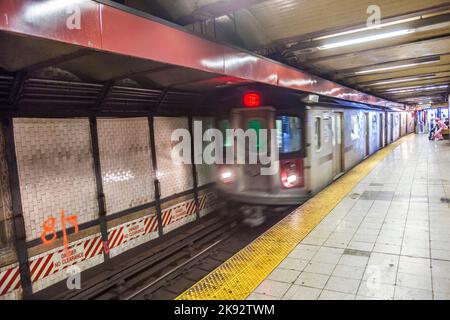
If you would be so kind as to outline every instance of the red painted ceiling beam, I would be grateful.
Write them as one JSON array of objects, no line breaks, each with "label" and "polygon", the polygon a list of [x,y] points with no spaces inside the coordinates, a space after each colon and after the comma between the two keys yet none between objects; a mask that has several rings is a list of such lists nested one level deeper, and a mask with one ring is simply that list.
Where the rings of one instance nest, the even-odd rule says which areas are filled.
[{"label": "red painted ceiling beam", "polygon": [[[404,107],[402,105],[351,89],[341,85],[245,51],[202,38],[155,18],[143,17],[93,0],[47,0],[43,1],[21,0],[1,0],[0,5],[0,30],[74,44],[102,51],[122,54],[224,75],[318,94],[358,102],[381,106]],[[80,13],[80,29],[76,28],[76,14]]]}]

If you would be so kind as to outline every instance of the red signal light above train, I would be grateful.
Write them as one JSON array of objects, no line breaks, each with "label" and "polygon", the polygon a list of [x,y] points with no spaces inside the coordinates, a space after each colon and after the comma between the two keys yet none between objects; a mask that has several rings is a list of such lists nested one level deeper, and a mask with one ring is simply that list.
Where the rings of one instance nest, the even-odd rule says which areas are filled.
[{"label": "red signal light above train", "polygon": [[252,93],[248,93],[244,94],[243,99],[243,103],[245,107],[257,107],[261,105],[261,95],[258,93],[254,93],[254,92]]}]

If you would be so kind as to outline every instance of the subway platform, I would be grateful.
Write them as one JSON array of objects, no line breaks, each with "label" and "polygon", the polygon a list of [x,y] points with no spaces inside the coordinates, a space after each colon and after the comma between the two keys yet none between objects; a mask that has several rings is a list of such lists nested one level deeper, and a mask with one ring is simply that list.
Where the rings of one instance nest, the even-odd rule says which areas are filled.
[{"label": "subway platform", "polygon": [[425,135],[412,134],[375,153],[307,202],[181,295],[177,299],[273,299],[308,300],[369,299],[450,299],[450,141],[429,141]]}]

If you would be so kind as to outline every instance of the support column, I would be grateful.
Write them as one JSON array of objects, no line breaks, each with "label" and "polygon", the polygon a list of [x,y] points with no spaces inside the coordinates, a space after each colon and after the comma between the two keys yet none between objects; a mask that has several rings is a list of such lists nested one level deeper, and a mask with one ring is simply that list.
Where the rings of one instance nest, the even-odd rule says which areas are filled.
[{"label": "support column", "polygon": [[159,236],[163,236],[162,216],[161,203],[160,199],[161,195],[160,183],[157,174],[157,166],[156,149],[155,145],[154,126],[154,117],[152,116],[148,118],[149,129],[150,139],[150,144],[152,163],[152,173],[154,178],[155,200],[155,205],[158,224],[158,232]]},{"label": "support column", "polygon": [[105,197],[103,189],[103,184],[102,177],[100,160],[98,139],[97,124],[97,120],[94,116],[89,119],[90,123],[90,130],[92,147],[94,162],[94,167],[98,201],[99,215],[99,222],[102,241],[104,250],[103,251],[105,261],[109,261],[109,250],[108,235],[106,215],[106,208]]},{"label": "support column", "polygon": [[198,178],[196,166],[195,161],[195,156],[194,152],[195,152],[194,144],[195,142],[193,126],[193,118],[194,117],[190,116],[188,118],[188,122],[189,130],[191,137],[191,161],[192,165],[193,185],[194,197],[196,212],[196,219],[200,218],[199,202],[198,191]]},{"label": "support column", "polygon": [[21,198],[20,186],[16,155],[13,125],[13,118],[2,120],[4,126],[5,138],[6,159],[8,168],[11,193],[13,220],[14,242],[18,257],[19,268],[21,280],[21,285],[23,292],[23,298],[26,299],[30,298],[32,294],[32,288],[31,275],[29,265],[29,259],[26,241],[26,235]]}]

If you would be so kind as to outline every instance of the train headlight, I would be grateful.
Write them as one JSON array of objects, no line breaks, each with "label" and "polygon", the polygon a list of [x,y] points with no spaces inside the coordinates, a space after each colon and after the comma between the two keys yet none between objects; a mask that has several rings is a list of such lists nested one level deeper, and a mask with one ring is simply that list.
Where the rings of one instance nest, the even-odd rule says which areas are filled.
[{"label": "train headlight", "polygon": [[219,179],[224,183],[229,183],[233,182],[234,178],[234,174],[232,170],[228,169],[225,169],[221,171],[219,175]]},{"label": "train headlight", "polygon": [[287,180],[288,183],[293,184],[295,183],[297,179],[297,175],[293,174],[291,175],[289,175],[286,180]]},{"label": "train headlight", "polygon": [[221,176],[222,179],[228,179],[232,177],[232,175],[231,171],[226,171],[222,173]]},{"label": "train headlight", "polygon": [[302,187],[304,186],[303,175],[303,159],[293,159],[291,160],[280,160],[281,178],[282,186],[285,188]]}]

